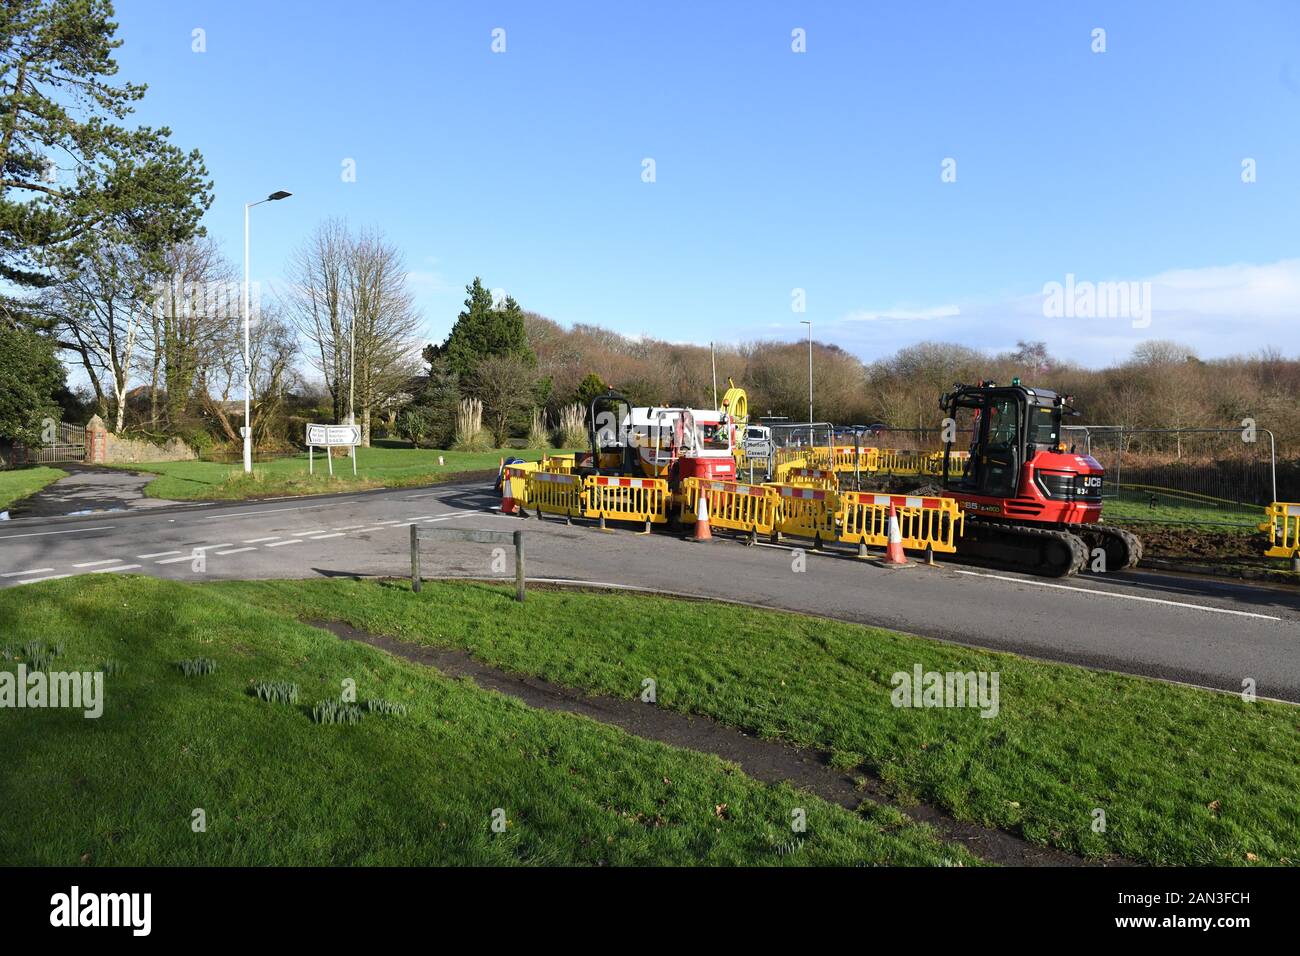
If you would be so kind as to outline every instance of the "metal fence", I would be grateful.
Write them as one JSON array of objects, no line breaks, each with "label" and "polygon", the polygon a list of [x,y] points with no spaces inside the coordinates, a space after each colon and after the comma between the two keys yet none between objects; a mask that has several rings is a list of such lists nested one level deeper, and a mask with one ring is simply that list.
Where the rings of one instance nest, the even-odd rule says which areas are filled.
[{"label": "metal fence", "polygon": [[1103,490],[1108,518],[1128,522],[1252,526],[1262,520],[1262,510],[1277,499],[1275,436],[1267,429],[1213,428],[1160,429],[1097,425],[1065,425],[1062,432],[1066,444],[1097,459],[1107,472]]},{"label": "metal fence", "polygon": [[50,431],[45,444],[36,448],[20,446],[15,446],[16,458],[19,462],[34,464],[48,464],[64,462],[84,462],[86,457],[85,438],[85,427],[59,422],[51,424]]}]

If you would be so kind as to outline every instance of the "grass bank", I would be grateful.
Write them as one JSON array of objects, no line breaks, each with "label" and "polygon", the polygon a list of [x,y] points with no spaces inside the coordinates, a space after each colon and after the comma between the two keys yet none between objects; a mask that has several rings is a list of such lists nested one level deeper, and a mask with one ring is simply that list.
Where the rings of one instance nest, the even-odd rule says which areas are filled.
[{"label": "grass bank", "polygon": [[0,471],[0,511],[4,511],[15,502],[33,494],[57,479],[67,476],[67,472],[56,468],[37,466]]},{"label": "grass bank", "polygon": [[357,476],[353,478],[350,458],[334,460],[334,476],[329,476],[325,457],[316,453],[314,474],[310,474],[307,454],[255,463],[252,476],[244,474],[241,463],[190,461],[122,465],[126,470],[155,473],[160,476],[145,487],[146,496],[172,500],[232,500],[300,494],[316,494],[383,487],[423,486],[469,472],[496,471],[501,458],[513,456],[534,461],[544,453],[539,450],[502,449],[476,453],[400,447],[374,447],[357,449]]},{"label": "grass bank", "polygon": [[[972,860],[890,809],[853,813],[789,788],[759,784],[721,760],[644,741],[580,717],[541,711],[297,622],[293,614],[249,605],[241,592],[137,577],[84,577],[0,591],[1,645],[9,645],[0,669],[14,671],[28,641],[62,645],[54,670],[100,669],[110,660],[102,716],[92,720],[73,710],[0,708],[0,863],[65,865],[608,864],[947,864]],[[345,681],[355,681],[357,699],[379,698],[404,706],[401,714],[368,713],[356,726],[313,723],[311,706],[338,697]],[[300,690],[297,704],[265,702],[249,692],[257,681],[293,682]],[[177,662],[199,658],[215,660],[215,672],[186,677]],[[795,835],[790,825],[794,808],[807,810],[807,832]],[[507,608],[508,598],[488,595],[488,603]],[[505,830],[492,830],[497,811]]]},{"label": "grass bank", "polygon": [[[223,583],[211,586],[225,595],[285,614],[314,615],[417,643],[462,647],[487,663],[591,691],[634,698],[646,677],[656,680],[659,706],[706,715],[762,735],[832,751],[839,766],[868,768],[901,797],[927,800],[966,820],[1015,830],[1034,841],[1093,856],[1116,854],[1153,864],[1224,865],[1300,863],[1300,712],[1297,708],[1001,654],[957,647],[878,629],[793,614],[637,595],[538,590],[522,605],[507,601],[508,589],[461,583],[427,583],[419,596],[400,585],[337,580]],[[895,708],[890,699],[895,672],[911,673],[918,663],[924,671],[999,673],[998,715],[985,720],[975,709]]]}]

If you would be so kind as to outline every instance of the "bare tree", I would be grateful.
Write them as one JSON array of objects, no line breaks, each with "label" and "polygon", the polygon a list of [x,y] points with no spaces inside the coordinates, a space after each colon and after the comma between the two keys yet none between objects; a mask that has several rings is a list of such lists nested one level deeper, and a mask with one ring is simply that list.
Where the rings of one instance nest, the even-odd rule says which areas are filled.
[{"label": "bare tree", "polygon": [[[263,304],[256,323],[250,328],[250,411],[255,445],[264,442],[271,423],[281,408],[290,389],[299,384],[295,363],[298,352],[298,343],[293,325],[285,319],[275,304]],[[234,411],[238,404],[233,397],[242,393],[244,361],[242,336],[230,335],[213,342],[214,351],[198,370],[196,393],[207,411],[216,421],[230,442],[240,441],[239,428],[242,424],[242,410]]]},{"label": "bare tree", "polygon": [[100,409],[112,415],[117,433],[124,429],[127,395],[142,329],[146,329],[155,293],[152,284],[154,278],[142,257],[128,245],[104,242],[46,296],[44,307],[59,323],[62,346],[78,355],[92,385]]},{"label": "bare tree", "polygon": [[347,410],[349,321],[348,288],[347,276],[350,239],[346,225],[342,220],[331,219],[321,223],[290,261],[291,289],[288,306],[291,318],[307,344],[309,361],[322,375],[331,399],[335,421],[342,421]]},{"label": "bare tree", "polygon": [[363,443],[369,446],[372,420],[395,397],[405,392],[420,366],[418,335],[420,319],[407,286],[406,270],[399,251],[378,232],[367,231],[348,241],[345,273],[347,316],[349,326],[348,419],[354,422],[359,409]]}]

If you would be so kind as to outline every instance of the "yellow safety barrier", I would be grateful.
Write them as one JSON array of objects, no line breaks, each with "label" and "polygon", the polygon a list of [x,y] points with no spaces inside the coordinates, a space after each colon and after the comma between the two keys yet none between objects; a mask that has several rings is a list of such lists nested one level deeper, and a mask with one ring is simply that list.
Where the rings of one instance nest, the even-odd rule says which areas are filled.
[{"label": "yellow safety barrier", "polygon": [[1267,521],[1259,526],[1260,530],[1270,532],[1270,547],[1265,553],[1266,557],[1293,558],[1300,556],[1300,503],[1273,502],[1266,510]]},{"label": "yellow safety barrier", "polygon": [[761,485],[687,478],[682,482],[681,519],[687,523],[695,522],[700,495],[704,495],[707,505],[710,525],[757,534],[769,535],[774,531],[781,499],[777,493],[768,487]]},{"label": "yellow safety barrier", "polygon": [[802,467],[788,467],[781,483],[818,488],[834,491],[838,490],[839,486],[838,479],[834,471]]},{"label": "yellow safety barrier", "polygon": [[536,471],[526,475],[527,502],[539,513],[543,512],[563,515],[569,518],[582,516],[584,512],[584,483],[582,477],[563,472],[547,471]]},{"label": "yellow safety barrier", "polygon": [[539,469],[546,472],[571,474],[575,465],[575,456],[571,455],[543,456]]},{"label": "yellow safety barrier", "polygon": [[884,547],[888,544],[888,520],[891,503],[896,511],[904,549],[923,550],[930,546],[935,552],[952,553],[956,551],[956,539],[964,531],[964,513],[952,498],[876,494],[869,492],[847,492],[839,495],[839,507],[837,515],[838,537],[839,541]]},{"label": "yellow safety barrier", "polygon": [[585,517],[599,518],[603,524],[606,519],[612,520],[663,523],[668,520],[667,510],[669,501],[667,480],[610,476],[588,476],[583,483],[586,496]]},{"label": "yellow safety barrier", "polygon": [[503,473],[503,497],[509,497],[514,499],[517,505],[523,506],[528,503],[527,490],[527,476],[536,470],[539,465],[535,462],[526,462],[526,463],[504,466]]},{"label": "yellow safety barrier", "polygon": [[828,490],[782,483],[772,483],[765,486],[774,490],[780,496],[780,505],[775,530],[780,533],[823,540],[835,539],[835,518],[837,507],[837,493]]}]

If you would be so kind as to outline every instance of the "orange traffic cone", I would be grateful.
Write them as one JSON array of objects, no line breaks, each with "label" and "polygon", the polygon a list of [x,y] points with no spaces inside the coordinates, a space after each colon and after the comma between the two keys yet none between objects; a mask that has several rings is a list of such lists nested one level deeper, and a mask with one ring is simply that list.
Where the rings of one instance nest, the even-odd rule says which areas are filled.
[{"label": "orange traffic cone", "polygon": [[700,542],[712,540],[706,495],[700,493],[698,502],[693,541]]},{"label": "orange traffic cone", "polygon": [[888,542],[884,563],[892,565],[900,565],[904,566],[908,564],[903,548],[901,532],[894,504],[891,501],[888,522]]},{"label": "orange traffic cone", "polygon": [[504,458],[501,459],[502,491],[501,514],[514,514],[516,511],[516,502],[512,495],[512,489],[510,476],[506,473],[504,463]]}]

